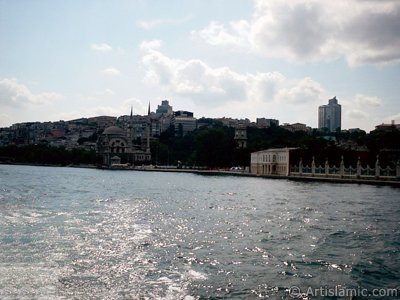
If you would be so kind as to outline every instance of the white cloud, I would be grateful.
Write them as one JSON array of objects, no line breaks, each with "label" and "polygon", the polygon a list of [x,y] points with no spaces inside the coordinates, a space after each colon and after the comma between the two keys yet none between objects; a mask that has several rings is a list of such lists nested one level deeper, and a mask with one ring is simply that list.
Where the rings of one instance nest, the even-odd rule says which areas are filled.
[{"label": "white cloud", "polygon": [[103,95],[110,96],[114,95],[115,94],[113,90],[109,89],[105,89],[101,94]]},{"label": "white cloud", "polygon": [[140,45],[140,49],[143,50],[159,49],[161,47],[162,43],[162,41],[160,40],[144,40]]},{"label": "white cloud", "polygon": [[173,26],[180,25],[192,19],[192,15],[189,15],[179,19],[160,19],[144,20],[140,20],[136,22],[137,26],[143,29],[148,30],[154,29],[163,26]]},{"label": "white cloud", "polygon": [[323,101],[325,94],[324,90],[321,85],[317,82],[308,77],[307,77],[295,83],[293,87],[285,88],[281,89],[278,93],[278,98],[283,102],[295,104],[302,104],[319,101]]},{"label": "white cloud", "polygon": [[[199,115],[219,117],[226,116],[255,118],[260,117],[278,118],[282,122],[301,122],[313,127],[317,127],[318,111],[318,106],[326,103],[332,96],[320,83],[309,77],[294,79],[290,79],[278,72],[239,73],[227,67],[213,67],[198,59],[183,60],[169,57],[157,49],[149,49],[143,53],[142,66],[145,73],[145,80],[150,86],[160,90],[159,95],[168,95],[174,102],[194,110]],[[380,98],[359,93],[355,95],[343,95],[337,98],[342,106],[342,128],[349,128],[359,127],[368,130],[372,129],[373,124],[378,124],[379,117],[382,100]]]},{"label": "white cloud", "polygon": [[9,115],[4,113],[0,113],[0,127],[5,127],[9,126],[9,125],[11,122],[11,117]]},{"label": "white cloud", "polygon": [[94,96],[88,96],[91,97],[95,98],[100,97],[107,97],[115,95],[115,92],[111,89],[107,88],[104,90],[98,91],[94,93]]},{"label": "white cloud", "polygon": [[357,94],[355,98],[356,100],[357,105],[360,107],[368,106],[373,107],[379,107],[382,105],[382,101],[380,98],[376,97],[363,95],[361,94]]},{"label": "white cloud", "polygon": [[85,101],[95,102],[103,100],[109,99],[116,94],[112,89],[106,88],[108,89],[96,91],[91,93],[92,94],[85,94],[87,95],[81,94],[77,95],[81,101]]},{"label": "white cloud", "polygon": [[262,103],[270,102],[274,101],[276,95],[280,86],[285,86],[285,82],[287,82],[287,78],[282,74],[278,72],[271,72],[267,73],[257,73],[252,75],[248,75],[249,79],[252,83],[249,88],[248,95],[249,98]]},{"label": "white cloud", "polygon": [[385,118],[384,119],[385,123],[392,123],[390,122],[395,121],[395,124],[400,124],[400,111],[399,113],[389,116]]},{"label": "white cloud", "polygon": [[361,128],[368,131],[373,130],[375,125],[382,123],[382,121],[385,115],[385,108],[382,104],[383,100],[377,97],[367,95],[359,94],[349,95],[338,97],[339,102],[342,106],[342,128]]},{"label": "white cloud", "polygon": [[131,107],[133,107],[133,114],[136,114],[143,115],[147,114],[147,110],[148,108],[147,104],[142,101],[142,100],[132,97],[132,98],[125,99],[122,104],[120,109],[124,112],[121,113],[121,115],[128,115],[126,114],[130,113]]},{"label": "white cloud", "polygon": [[266,57],[281,58],[294,62],[330,60],[340,57],[345,57],[350,65],[354,65],[367,63],[380,64],[400,61],[400,7],[400,1],[393,0],[383,1],[359,1],[355,0],[341,1],[297,0],[290,1],[274,0],[265,1],[260,0],[255,0],[254,14],[250,20],[242,20],[225,25],[220,23],[212,22],[205,28],[191,33],[194,37],[199,38],[212,45],[223,45],[241,49],[245,51],[252,51]]},{"label": "white cloud", "polygon": [[210,105],[216,105],[229,100],[241,100],[246,98],[245,95],[247,85],[246,76],[241,75],[227,68],[212,68],[200,60],[187,60],[187,61],[169,58],[160,52],[155,50],[151,50],[143,56],[142,61],[146,74],[145,76],[146,82],[160,86],[169,93],[181,95],[186,97],[196,102],[206,102]]},{"label": "white cloud", "polygon": [[342,106],[342,128],[361,128],[368,131],[373,130],[375,125],[379,124],[381,121],[382,112],[380,110],[382,107],[382,99],[378,98],[378,97],[361,94],[357,94],[348,96],[343,99],[339,98],[339,102]]},{"label": "white cloud", "polygon": [[224,25],[220,23],[216,22],[212,22],[205,28],[199,31],[192,31],[191,35],[195,38],[199,37],[201,39],[206,40],[210,44],[216,46],[233,46],[245,48],[248,44],[248,37],[250,33],[251,28],[249,23],[244,20],[236,22],[231,22],[228,28]]},{"label": "white cloud", "polygon": [[101,72],[105,75],[110,76],[120,76],[121,74],[121,72],[117,69],[114,67],[110,67],[105,69]]},{"label": "white cloud", "polygon": [[317,115],[317,107],[322,99],[328,99],[322,85],[310,78],[290,80],[278,72],[239,73],[227,67],[213,67],[198,59],[182,60],[169,57],[158,50],[150,49],[142,56],[142,65],[145,72],[145,81],[151,86],[161,90],[160,94],[169,96],[174,102],[194,110],[197,114],[201,115],[218,117],[227,116],[256,118],[257,117],[272,117],[291,122],[299,121],[315,126]]},{"label": "white cloud", "polygon": [[[88,112],[84,115],[91,116],[100,116],[104,115],[113,116],[120,116],[122,111],[118,107],[112,106],[96,106],[85,110]],[[126,114],[130,111],[123,113]]]},{"label": "white cloud", "polygon": [[313,102],[323,99],[324,91],[320,84],[310,78],[306,78],[299,80],[288,80],[285,76],[278,72],[258,73],[253,74],[249,73],[243,74],[234,71],[227,67],[223,67],[213,68],[199,59],[184,60],[174,59],[167,56],[157,50],[151,49],[142,57],[142,63],[146,73],[145,78],[148,83],[159,85],[169,93],[183,96],[196,102],[201,103],[205,102],[209,105],[217,106],[229,101],[253,101],[261,103],[273,101],[283,103],[300,104],[308,102]]},{"label": "white cloud", "polygon": [[96,51],[104,53],[109,52],[111,52],[113,49],[110,45],[105,43],[100,43],[102,44],[91,44],[91,49]]},{"label": "white cloud", "polygon": [[366,119],[370,116],[365,112],[357,109],[351,109],[346,112],[346,116],[350,119]]},{"label": "white cloud", "polygon": [[14,106],[16,105],[31,104],[38,104],[36,105],[47,104],[59,100],[63,98],[63,96],[57,93],[51,92],[44,92],[35,94],[26,86],[17,82],[17,79],[9,79],[5,78],[0,80],[0,103],[2,104]]},{"label": "white cloud", "polygon": [[147,106],[142,100],[135,98],[128,98],[123,101],[119,104],[111,106],[105,105],[96,105],[92,104],[91,106],[83,108],[78,111],[63,112],[59,113],[53,114],[50,118],[54,120],[70,120],[79,118],[84,117],[91,117],[104,115],[117,117],[123,115],[129,115],[133,104],[133,113],[143,115],[147,113]]}]

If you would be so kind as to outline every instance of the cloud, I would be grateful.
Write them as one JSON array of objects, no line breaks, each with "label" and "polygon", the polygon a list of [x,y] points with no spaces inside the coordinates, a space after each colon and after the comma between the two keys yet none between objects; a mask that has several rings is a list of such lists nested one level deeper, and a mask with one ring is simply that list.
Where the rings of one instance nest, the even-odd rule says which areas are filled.
[{"label": "cloud", "polygon": [[[122,110],[117,107],[113,106],[94,106],[96,107],[92,107],[86,110],[86,114],[84,115],[91,116],[100,116],[104,115],[113,116],[120,116],[122,112]],[[122,114],[128,114],[129,112],[130,111],[126,111]]]},{"label": "cloud", "polygon": [[361,128],[367,130],[373,130],[373,126],[381,122],[381,113],[378,109],[382,107],[382,99],[377,97],[361,94],[357,94],[348,96],[343,99],[339,99],[339,102],[342,106],[342,128]]},{"label": "cloud", "polygon": [[[326,90],[322,84],[310,77],[292,79],[279,72],[240,73],[226,66],[214,67],[199,59],[190,59],[186,60],[169,57],[157,48],[145,47],[141,61],[146,83],[161,95],[168,95],[173,101],[175,106],[182,106],[186,109],[192,109],[198,115],[213,117],[229,116],[242,118],[247,117],[254,119],[258,117],[276,118],[282,122],[300,122],[316,128],[318,117],[318,106],[326,104],[333,94]],[[342,128],[349,128],[359,127],[368,130],[372,129],[372,125],[379,122],[383,100],[377,97],[359,93],[354,95],[343,95],[337,98],[342,106]]]},{"label": "cloud", "polygon": [[297,104],[315,102],[323,98],[324,90],[320,84],[310,78],[306,78],[298,80],[289,80],[282,74],[278,72],[250,73],[239,73],[227,67],[219,67],[215,68],[198,59],[182,60],[171,58],[165,55],[160,50],[149,49],[142,58],[142,64],[145,71],[145,81],[150,84],[160,87],[169,94],[183,97],[192,101],[200,105],[200,103],[215,107],[223,105],[229,102],[231,106],[232,101],[254,103],[272,103],[270,102]]},{"label": "cloud", "polygon": [[395,121],[395,124],[400,124],[400,112],[398,113],[384,118],[385,123],[392,123],[390,122]]},{"label": "cloud", "polygon": [[109,89],[105,89],[102,93],[101,91],[101,95],[111,96],[115,94],[113,90]]},{"label": "cloud", "polygon": [[192,19],[192,15],[189,15],[179,19],[160,19],[144,20],[140,20],[136,22],[137,26],[143,29],[148,30],[154,29],[163,26],[173,26],[180,25]]},{"label": "cloud", "polygon": [[128,98],[123,101],[119,104],[111,106],[105,105],[96,105],[92,104],[89,107],[83,108],[78,111],[74,111],[64,112],[53,114],[50,118],[54,120],[70,120],[77,119],[83,117],[89,117],[100,116],[105,115],[118,117],[122,115],[129,115],[132,105],[133,107],[133,113],[143,115],[147,113],[147,105],[142,100],[135,98]]},{"label": "cloud", "polygon": [[140,45],[140,49],[142,50],[146,50],[159,49],[161,47],[162,43],[162,41],[160,40],[144,40]]},{"label": "cloud", "polygon": [[382,101],[380,98],[376,97],[363,95],[361,94],[357,94],[355,98],[356,100],[357,105],[360,107],[368,106],[373,107],[379,107],[382,105]]},{"label": "cloud", "polygon": [[252,84],[250,85],[248,93],[248,97],[258,102],[273,102],[277,94],[278,90],[281,86],[285,86],[287,79],[284,75],[278,72],[269,72],[267,73],[257,73],[252,75],[248,75],[249,79]]},{"label": "cloud", "polygon": [[0,113],[0,128],[3,127],[4,127],[8,126],[11,122],[11,118],[8,114],[2,113]]},{"label": "cloud", "polygon": [[382,105],[383,101],[382,99],[374,96],[366,95],[358,93],[354,95],[343,95],[342,97],[338,97],[339,102],[342,106],[342,128],[361,128],[368,131],[373,130],[375,125],[382,123],[382,121],[387,113],[385,112],[386,108]]},{"label": "cloud", "polygon": [[216,46],[233,46],[240,47],[244,49],[248,44],[248,36],[250,32],[250,25],[246,20],[242,20],[237,22],[231,22],[228,27],[218,22],[213,21],[205,28],[199,31],[192,31],[191,33],[192,37],[201,39],[206,41],[210,44]]},{"label": "cloud", "polygon": [[92,50],[104,53],[111,52],[113,49],[110,45],[105,43],[100,43],[102,44],[91,44],[91,48]]},{"label": "cloud", "polygon": [[105,69],[101,72],[105,75],[110,76],[120,76],[121,74],[121,72],[117,69],[113,67],[110,67]]},{"label": "cloud", "polygon": [[366,119],[370,116],[365,112],[360,110],[354,109],[352,109],[346,112],[346,116],[350,119]]},{"label": "cloud", "polygon": [[315,81],[308,77],[307,77],[297,82],[294,86],[287,88],[281,89],[278,93],[278,98],[283,102],[295,104],[301,104],[313,102],[318,101],[323,101],[323,97],[325,94],[324,90],[321,85],[321,84]]},{"label": "cloud", "polygon": [[103,100],[106,100],[111,98],[116,94],[112,89],[106,88],[106,89],[93,92],[89,94],[81,94],[77,95],[81,101],[85,101],[95,102]]},{"label": "cloud", "polygon": [[41,105],[50,103],[59,100],[63,98],[63,96],[57,93],[51,92],[44,92],[37,94],[35,94],[26,86],[17,82],[17,79],[9,79],[5,78],[0,80],[0,103],[5,105],[16,106],[27,104],[32,104]]},{"label": "cloud", "polygon": [[245,99],[245,95],[247,84],[246,77],[235,72],[226,67],[222,68],[212,68],[200,60],[194,59],[185,61],[171,58],[156,50],[152,50],[143,56],[142,63],[146,73],[145,78],[146,82],[160,86],[169,93],[181,95],[186,97],[196,102],[205,102],[211,105],[217,105],[224,101]]},{"label": "cloud", "polygon": [[356,0],[342,1],[297,0],[291,1],[271,0],[267,1],[255,0],[253,17],[249,20],[242,20],[231,22],[227,25],[211,21],[205,28],[192,32],[192,36],[214,46],[226,46],[244,51],[250,51],[266,57],[280,58],[294,62],[321,61],[336,59],[343,56],[350,65],[395,63],[400,61],[400,35],[400,1],[393,0],[381,1],[360,1]]},{"label": "cloud", "polygon": [[120,108],[122,112],[121,111],[121,115],[126,115],[131,112],[130,111],[131,107],[133,107],[133,114],[136,114],[143,115],[147,114],[147,110],[148,108],[147,104],[142,101],[142,100],[132,97],[124,100]]}]

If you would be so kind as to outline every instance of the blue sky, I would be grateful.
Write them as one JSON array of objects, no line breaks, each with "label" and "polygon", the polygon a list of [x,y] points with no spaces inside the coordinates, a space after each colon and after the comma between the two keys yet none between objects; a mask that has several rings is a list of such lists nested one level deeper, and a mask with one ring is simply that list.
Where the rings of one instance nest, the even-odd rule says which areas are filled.
[{"label": "blue sky", "polygon": [[131,105],[137,114],[145,114],[150,100],[153,111],[162,99],[168,99],[175,110],[193,110],[196,117],[233,117],[254,119],[258,117],[275,118],[288,123],[301,122],[313,127],[317,127],[317,108],[336,95],[342,105],[342,128],[359,127],[368,131],[381,122],[400,121],[399,97],[400,93],[400,0],[342,0],[334,1],[300,0],[284,1],[280,0],[154,1],[139,0],[103,1],[58,1],[0,0],[0,126],[8,126],[18,122],[67,120],[82,117],[129,114]]}]

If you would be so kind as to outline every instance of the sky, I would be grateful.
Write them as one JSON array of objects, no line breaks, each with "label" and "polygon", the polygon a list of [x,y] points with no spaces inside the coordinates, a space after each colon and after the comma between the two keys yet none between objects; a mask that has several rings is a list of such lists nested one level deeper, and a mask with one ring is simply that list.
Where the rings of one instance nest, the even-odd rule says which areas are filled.
[{"label": "sky", "polygon": [[309,0],[128,0],[70,0],[66,1],[42,0],[0,0],[0,128],[21,122],[68,120],[103,115],[121,116],[129,114],[132,105],[135,114],[146,114],[149,101],[154,112],[163,99],[168,99],[174,110],[192,110],[196,117],[226,117],[255,119],[260,117],[277,119],[282,123],[304,123],[314,128],[318,125],[318,106],[328,103],[328,99],[336,96],[342,107],[342,128],[361,128],[367,131],[373,130],[376,125],[393,121],[400,122],[400,0],[343,0],[331,1]]}]

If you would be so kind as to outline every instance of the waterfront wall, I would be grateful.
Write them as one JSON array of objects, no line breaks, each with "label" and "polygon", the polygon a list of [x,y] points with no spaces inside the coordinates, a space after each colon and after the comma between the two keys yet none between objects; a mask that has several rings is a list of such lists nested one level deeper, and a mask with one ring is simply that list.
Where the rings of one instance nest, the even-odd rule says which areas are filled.
[{"label": "waterfront wall", "polygon": [[394,168],[389,166],[383,167],[380,164],[378,155],[374,167],[370,167],[369,165],[363,166],[359,158],[355,167],[351,166],[345,167],[343,155],[339,166],[331,166],[328,160],[325,161],[324,165],[316,165],[314,157],[312,158],[311,166],[307,165],[303,165],[302,158],[297,165],[292,165],[290,168],[290,176],[297,177],[307,177],[330,178],[355,179],[386,180],[400,180],[400,161],[397,162]]}]

